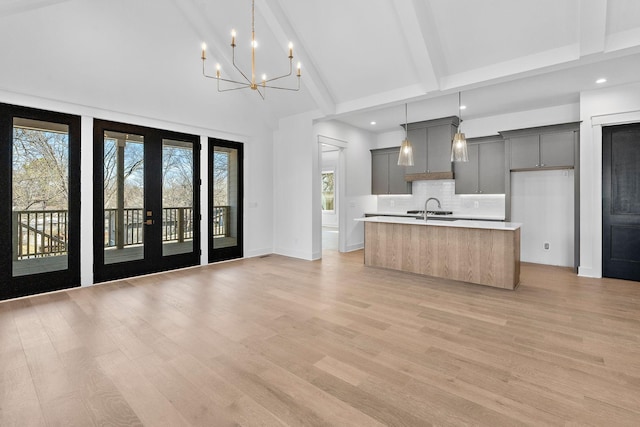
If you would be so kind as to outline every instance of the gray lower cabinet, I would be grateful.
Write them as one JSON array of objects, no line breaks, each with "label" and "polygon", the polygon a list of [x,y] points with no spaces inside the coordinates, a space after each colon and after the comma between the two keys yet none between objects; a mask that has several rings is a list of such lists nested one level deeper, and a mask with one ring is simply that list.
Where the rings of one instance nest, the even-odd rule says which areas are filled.
[{"label": "gray lower cabinet", "polygon": [[376,195],[383,194],[411,194],[411,183],[405,180],[405,167],[396,165],[397,163],[400,147],[384,149],[371,150],[372,168],[371,167],[372,179],[372,194]]},{"label": "gray lower cabinet", "polygon": [[469,162],[462,162],[456,163],[455,170],[455,194],[505,194],[505,150],[504,141],[500,138],[488,137],[486,138],[477,138],[468,140],[468,146]]},{"label": "gray lower cabinet", "polygon": [[[563,129],[562,125],[528,130],[501,132],[510,142],[510,170],[527,170],[545,168],[573,168],[575,164],[575,147],[577,135],[577,129]],[[528,131],[529,134],[522,134]]]}]

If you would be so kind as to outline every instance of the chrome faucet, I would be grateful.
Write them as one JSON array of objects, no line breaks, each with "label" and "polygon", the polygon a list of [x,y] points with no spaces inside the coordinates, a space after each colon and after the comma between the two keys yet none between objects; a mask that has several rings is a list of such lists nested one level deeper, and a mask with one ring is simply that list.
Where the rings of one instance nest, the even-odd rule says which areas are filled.
[{"label": "chrome faucet", "polygon": [[427,205],[429,201],[433,200],[437,202],[438,208],[438,209],[442,209],[440,201],[438,199],[434,197],[431,197],[426,200],[424,208],[424,219],[426,222],[428,217],[427,214]]}]

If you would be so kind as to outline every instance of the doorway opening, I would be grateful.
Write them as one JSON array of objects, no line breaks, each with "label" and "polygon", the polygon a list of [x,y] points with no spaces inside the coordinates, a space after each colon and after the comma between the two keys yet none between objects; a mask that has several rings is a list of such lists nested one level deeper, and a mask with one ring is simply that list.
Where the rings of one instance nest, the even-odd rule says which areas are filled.
[{"label": "doorway opening", "polygon": [[315,191],[314,196],[320,202],[316,205],[321,207],[320,221],[314,222],[316,237],[320,237],[320,248],[319,257],[325,251],[346,252],[347,243],[346,234],[346,221],[347,207],[344,201],[346,194],[346,171],[345,150],[347,146],[347,142],[324,136],[318,135],[318,147],[317,178],[320,185],[313,187],[320,189]]},{"label": "doorway opening", "polygon": [[337,173],[338,163],[340,150],[336,147],[325,144],[321,144],[322,149],[321,164],[321,195],[322,217],[322,250],[339,251],[339,219],[338,188],[337,186],[339,177]]}]

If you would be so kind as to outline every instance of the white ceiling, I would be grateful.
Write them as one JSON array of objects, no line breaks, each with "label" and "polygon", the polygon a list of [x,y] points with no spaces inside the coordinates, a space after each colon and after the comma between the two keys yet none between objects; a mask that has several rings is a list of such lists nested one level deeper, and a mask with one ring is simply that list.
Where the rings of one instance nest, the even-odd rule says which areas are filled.
[{"label": "white ceiling", "polygon": [[257,73],[271,76],[288,71],[287,42],[293,41],[295,60],[303,63],[302,91],[298,93],[269,91],[264,102],[252,91],[217,93],[214,81],[201,77],[200,43],[208,43],[207,71],[213,75],[215,62],[221,63],[223,74],[231,76],[230,29],[237,29],[237,62],[248,71],[251,9],[251,0],[0,0],[0,89],[104,109],[241,133],[249,120],[274,129],[279,118],[316,109],[322,119],[334,118],[376,133],[395,128],[404,120],[404,103],[409,102],[409,122],[457,114],[457,93],[461,91],[467,119],[578,102],[580,91],[596,88],[595,79],[605,76],[610,86],[640,81],[640,1],[629,0],[256,0]]}]

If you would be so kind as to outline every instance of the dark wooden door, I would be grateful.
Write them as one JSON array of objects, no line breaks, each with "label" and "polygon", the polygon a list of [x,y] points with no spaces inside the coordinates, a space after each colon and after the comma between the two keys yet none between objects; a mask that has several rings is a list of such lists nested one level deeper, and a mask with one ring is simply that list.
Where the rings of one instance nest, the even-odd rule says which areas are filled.
[{"label": "dark wooden door", "polygon": [[96,119],[94,123],[94,281],[99,282],[195,265],[200,261],[200,245],[199,160],[200,145],[198,136]]},{"label": "dark wooden door", "polygon": [[603,127],[603,276],[631,280],[640,281],[640,124]]}]

